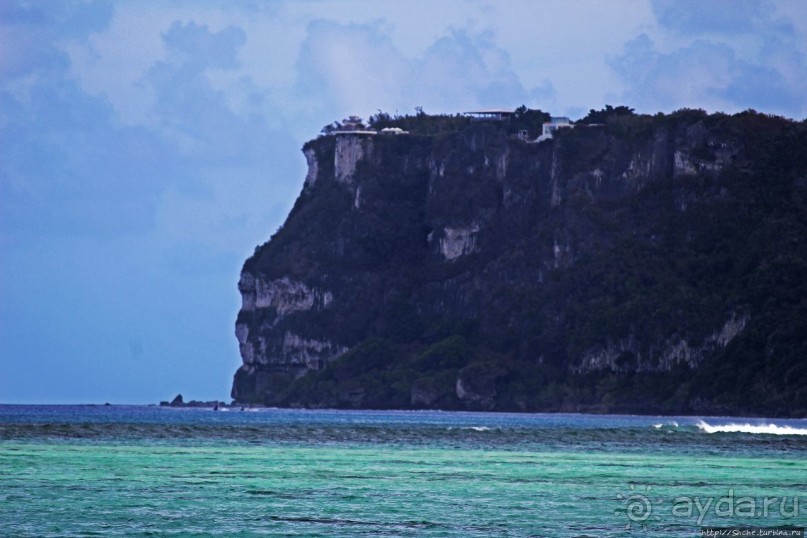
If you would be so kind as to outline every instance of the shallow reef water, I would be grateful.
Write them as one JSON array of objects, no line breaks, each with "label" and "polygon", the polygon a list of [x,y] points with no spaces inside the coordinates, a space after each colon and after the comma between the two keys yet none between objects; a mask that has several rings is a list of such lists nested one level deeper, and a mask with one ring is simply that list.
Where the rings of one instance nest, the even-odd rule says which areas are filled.
[{"label": "shallow reef water", "polygon": [[557,536],[700,536],[700,527],[807,525],[807,420],[548,414],[307,410],[178,409],[143,406],[0,406],[0,536]]}]

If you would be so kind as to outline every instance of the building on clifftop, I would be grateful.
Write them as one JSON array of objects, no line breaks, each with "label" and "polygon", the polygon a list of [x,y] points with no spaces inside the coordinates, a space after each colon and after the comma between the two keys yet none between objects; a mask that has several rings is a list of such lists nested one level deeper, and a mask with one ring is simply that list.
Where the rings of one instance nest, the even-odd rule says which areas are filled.
[{"label": "building on clifftop", "polygon": [[562,128],[573,128],[574,126],[568,117],[552,117],[550,122],[543,123],[542,134],[536,140],[537,143],[552,138],[555,131]]},{"label": "building on clifftop", "polygon": [[509,119],[515,112],[511,110],[499,109],[487,109],[489,110],[471,111],[465,112],[463,113],[475,120],[503,121]]}]

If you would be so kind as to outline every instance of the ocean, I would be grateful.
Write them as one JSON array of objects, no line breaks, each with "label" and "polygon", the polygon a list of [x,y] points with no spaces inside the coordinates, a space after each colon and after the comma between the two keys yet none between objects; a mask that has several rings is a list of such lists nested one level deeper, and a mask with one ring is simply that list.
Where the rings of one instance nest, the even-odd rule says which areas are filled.
[{"label": "ocean", "polygon": [[419,536],[452,537],[524,536],[555,537],[701,536],[701,527],[807,525],[807,420],[500,413],[311,410],[166,408],[149,406],[0,406],[0,536]]}]

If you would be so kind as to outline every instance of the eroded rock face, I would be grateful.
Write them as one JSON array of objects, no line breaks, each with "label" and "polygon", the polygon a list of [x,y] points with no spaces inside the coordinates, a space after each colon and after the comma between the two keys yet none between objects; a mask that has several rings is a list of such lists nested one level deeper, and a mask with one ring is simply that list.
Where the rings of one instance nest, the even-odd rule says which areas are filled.
[{"label": "eroded rock face", "polygon": [[286,277],[270,280],[245,272],[241,276],[238,286],[242,296],[242,306],[235,328],[235,332],[243,365],[236,376],[232,397],[241,401],[264,401],[270,391],[268,378],[274,374],[279,380],[285,378],[298,378],[310,371],[321,370],[331,360],[348,349],[329,340],[303,337],[288,330],[283,331],[284,321],[289,315],[325,310],[330,306],[334,296],[328,291],[310,287],[303,283]]},{"label": "eroded rock face", "polygon": [[306,159],[308,168],[307,174],[304,183],[305,187],[313,187],[317,179],[319,172],[319,164],[317,160],[316,152],[312,149],[304,149],[304,155]]},{"label": "eroded rock face", "polygon": [[286,277],[267,281],[247,273],[243,273],[239,282],[239,290],[242,296],[242,310],[247,312],[259,309],[272,309],[278,318],[280,318],[292,312],[310,310],[315,307],[324,308],[328,306],[333,298],[331,292],[315,289],[311,289],[302,282],[292,280]]},{"label": "eroded rock face", "polygon": [[[801,128],[780,119],[710,117],[693,112],[679,117],[623,118],[612,124],[564,130],[551,140],[532,145],[511,135],[503,124],[478,122],[458,131],[429,135],[370,136],[358,134],[327,136],[308,142],[303,151],[309,167],[300,197],[282,228],[245,263],[238,285],[243,302],[234,328],[243,364],[235,376],[232,395],[238,401],[297,406],[649,412],[727,411],[700,372],[726,372],[723,362],[737,360],[749,371],[798,372],[783,358],[800,338],[776,282],[801,289],[795,268],[805,256],[799,213],[807,172],[798,157]],[[790,134],[765,136],[766,149],[793,141],[794,147],[767,159],[778,167],[755,165],[759,124]],[[653,379],[651,386],[669,390],[644,389],[638,379]],[[626,393],[641,394],[642,401],[623,400]]]},{"label": "eroded rock face", "polygon": [[284,335],[280,356],[289,364],[300,364],[305,366],[306,371],[315,370],[320,370],[326,367],[329,360],[347,351],[346,347],[337,345],[327,340],[307,339],[287,331]]},{"label": "eroded rock face", "polygon": [[450,227],[443,228],[442,233],[438,242],[440,252],[446,260],[453,260],[461,256],[474,252],[476,245],[475,235],[480,229],[478,225],[470,225],[472,226],[454,228]]},{"label": "eroded rock face", "polygon": [[599,346],[584,354],[579,364],[572,368],[577,373],[589,373],[604,370],[619,372],[646,372],[669,371],[680,364],[693,369],[698,367],[704,359],[726,346],[741,333],[750,319],[748,315],[739,315],[734,311],[728,320],[719,328],[698,343],[692,343],[686,338],[671,338],[658,344],[647,346],[640,343],[634,335],[608,343],[606,346]]},{"label": "eroded rock face", "polygon": [[337,182],[348,184],[352,184],[357,165],[360,161],[371,154],[372,150],[372,139],[363,136],[353,135],[343,135],[335,137],[334,168],[334,177]]},{"label": "eroded rock face", "polygon": [[495,400],[497,395],[496,380],[506,372],[496,365],[475,364],[464,368],[458,372],[455,388],[457,398],[470,409],[489,410],[495,408]]}]

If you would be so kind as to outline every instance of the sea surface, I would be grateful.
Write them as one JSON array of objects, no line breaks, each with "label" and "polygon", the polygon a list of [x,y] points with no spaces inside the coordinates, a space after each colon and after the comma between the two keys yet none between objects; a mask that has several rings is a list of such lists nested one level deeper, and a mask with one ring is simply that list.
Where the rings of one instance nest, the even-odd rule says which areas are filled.
[{"label": "sea surface", "polygon": [[556,537],[701,536],[701,526],[807,526],[807,420],[551,414],[516,414],[425,411],[221,410],[135,406],[0,406],[0,536],[437,536],[454,537],[523,536]]}]

